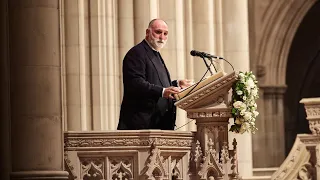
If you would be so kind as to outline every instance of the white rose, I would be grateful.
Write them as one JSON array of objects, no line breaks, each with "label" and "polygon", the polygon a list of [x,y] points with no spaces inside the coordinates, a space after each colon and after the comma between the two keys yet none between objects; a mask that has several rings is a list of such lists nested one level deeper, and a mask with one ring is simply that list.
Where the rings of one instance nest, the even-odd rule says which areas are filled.
[{"label": "white rose", "polygon": [[245,120],[247,121],[251,119],[252,117],[252,113],[250,112],[244,112],[244,116],[243,114]]},{"label": "white rose", "polygon": [[254,85],[254,81],[250,78],[249,78],[246,83],[246,86],[250,87],[248,88],[253,88],[255,84]]},{"label": "white rose", "polygon": [[241,98],[245,101],[247,98],[248,97],[244,96]]},{"label": "white rose", "polygon": [[244,93],[240,90],[236,91],[237,95],[242,95]]},{"label": "white rose", "polygon": [[233,106],[238,109],[240,109],[243,105],[244,104],[240,101],[237,101],[233,103]]}]

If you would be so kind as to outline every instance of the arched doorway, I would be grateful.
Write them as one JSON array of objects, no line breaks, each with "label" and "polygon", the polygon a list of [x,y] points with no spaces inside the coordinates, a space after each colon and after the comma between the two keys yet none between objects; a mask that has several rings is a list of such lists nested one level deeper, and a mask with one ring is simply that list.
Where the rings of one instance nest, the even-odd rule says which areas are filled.
[{"label": "arched doorway", "polygon": [[293,144],[297,134],[302,133],[308,133],[310,132],[304,108],[299,102],[302,98],[311,97],[320,97],[320,26],[319,22],[320,12],[320,3],[318,0],[308,12],[300,24],[292,42],[287,62],[286,75],[286,80],[287,90],[284,96],[285,124],[285,144],[286,154],[289,153]]}]

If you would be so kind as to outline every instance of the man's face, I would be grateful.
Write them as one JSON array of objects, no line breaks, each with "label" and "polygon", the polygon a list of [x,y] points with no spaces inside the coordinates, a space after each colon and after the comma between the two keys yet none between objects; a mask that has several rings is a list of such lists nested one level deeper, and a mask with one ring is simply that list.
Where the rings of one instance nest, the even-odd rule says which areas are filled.
[{"label": "man's face", "polygon": [[147,37],[149,42],[154,49],[158,50],[158,51],[164,47],[167,41],[168,35],[168,29],[167,25],[164,21],[158,20],[156,20],[151,27],[147,29]]}]

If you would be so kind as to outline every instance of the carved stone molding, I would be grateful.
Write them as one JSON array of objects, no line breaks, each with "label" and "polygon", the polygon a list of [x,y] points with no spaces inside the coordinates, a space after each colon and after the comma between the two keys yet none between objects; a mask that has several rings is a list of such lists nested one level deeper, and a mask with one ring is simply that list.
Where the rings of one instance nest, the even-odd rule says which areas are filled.
[{"label": "carved stone molding", "polygon": [[191,119],[206,118],[210,118],[215,117],[213,118],[222,117],[230,118],[231,116],[231,108],[225,108],[227,109],[215,110],[213,108],[212,112],[208,112],[208,110],[206,111],[202,110],[204,111],[199,110],[199,112],[187,112],[187,117]]},{"label": "carved stone molding", "polygon": [[[94,138],[67,138],[65,141],[65,148],[74,147],[105,147],[126,146],[151,146],[151,145],[155,140],[155,138],[143,138],[145,139],[139,138],[118,139],[114,138],[110,139],[106,138],[102,138],[98,139]],[[164,146],[191,147],[192,139],[180,139],[176,138],[174,139],[158,139],[158,146]]]},{"label": "carved stone molding", "polygon": [[306,110],[307,118],[310,119],[320,119],[320,107],[319,105],[317,106],[311,106],[311,107],[309,106]]},{"label": "carved stone molding", "polygon": [[309,146],[317,146],[315,145],[320,144],[320,136],[316,136],[309,134],[299,134],[298,136],[300,140],[304,145]]}]

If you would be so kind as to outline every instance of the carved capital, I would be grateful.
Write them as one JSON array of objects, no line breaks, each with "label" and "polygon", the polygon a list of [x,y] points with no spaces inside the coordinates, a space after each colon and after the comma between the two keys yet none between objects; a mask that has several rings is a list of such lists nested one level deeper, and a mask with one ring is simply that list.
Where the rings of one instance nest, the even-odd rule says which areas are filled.
[{"label": "carved capital", "polygon": [[303,103],[306,111],[307,117],[307,118],[309,121],[309,127],[312,133],[312,134],[316,135],[320,135],[320,98],[305,98],[301,100],[300,103]]}]

